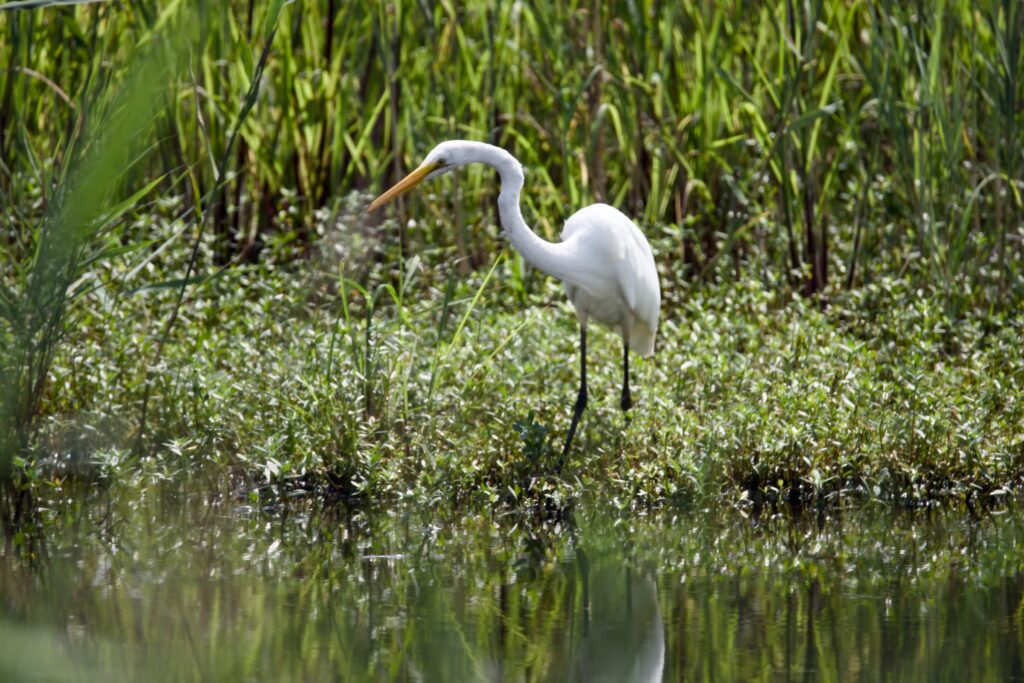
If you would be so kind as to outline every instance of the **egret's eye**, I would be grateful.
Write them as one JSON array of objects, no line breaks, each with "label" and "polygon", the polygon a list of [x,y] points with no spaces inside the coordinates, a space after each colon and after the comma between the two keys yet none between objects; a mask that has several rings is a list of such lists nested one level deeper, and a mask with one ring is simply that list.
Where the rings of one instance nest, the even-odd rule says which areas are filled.
[{"label": "egret's eye", "polygon": [[436,163],[438,168],[442,168],[448,165],[446,160],[442,158],[443,159],[438,159]]}]

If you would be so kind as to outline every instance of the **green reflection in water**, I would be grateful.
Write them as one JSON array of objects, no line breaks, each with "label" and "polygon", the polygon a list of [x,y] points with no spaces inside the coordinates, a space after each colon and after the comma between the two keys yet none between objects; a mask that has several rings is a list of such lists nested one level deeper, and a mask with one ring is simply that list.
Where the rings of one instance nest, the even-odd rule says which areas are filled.
[{"label": "green reflection in water", "polygon": [[91,499],[63,503],[32,535],[9,529],[0,564],[0,680],[215,680],[552,681],[697,680],[1011,680],[1022,677],[1024,582],[1021,566],[1024,526],[1013,513],[973,521],[955,513],[846,512],[820,526],[803,519],[743,519],[736,511],[721,515],[699,512],[615,521],[577,512],[573,522],[541,522],[528,517],[445,516],[429,511],[371,515],[312,505],[294,505],[267,514],[212,496],[184,496],[167,484],[129,495],[95,494]]}]

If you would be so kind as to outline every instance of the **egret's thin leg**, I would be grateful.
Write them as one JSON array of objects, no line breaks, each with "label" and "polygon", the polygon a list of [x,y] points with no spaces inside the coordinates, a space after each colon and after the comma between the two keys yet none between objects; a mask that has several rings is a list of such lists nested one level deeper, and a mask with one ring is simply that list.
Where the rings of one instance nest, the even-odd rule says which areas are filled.
[{"label": "egret's thin leg", "polygon": [[624,340],[623,346],[624,350],[623,357],[623,384],[622,395],[620,404],[622,411],[629,411],[633,405],[630,392],[629,383],[629,365],[628,360],[629,350],[628,343]]},{"label": "egret's thin leg", "polygon": [[557,472],[561,472],[569,450],[581,416],[587,404],[588,399],[587,395],[586,372],[586,327],[585,322],[581,321],[580,327],[581,333],[581,345],[580,349],[581,359],[581,382],[572,420],[564,446],[558,465]]}]

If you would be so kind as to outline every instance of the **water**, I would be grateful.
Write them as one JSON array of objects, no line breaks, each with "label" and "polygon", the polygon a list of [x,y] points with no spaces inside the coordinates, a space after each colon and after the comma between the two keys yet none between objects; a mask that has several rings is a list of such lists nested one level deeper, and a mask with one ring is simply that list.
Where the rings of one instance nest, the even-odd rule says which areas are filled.
[{"label": "water", "polygon": [[975,519],[953,512],[848,511],[826,520],[779,518],[746,519],[738,511],[668,513],[617,521],[578,510],[571,521],[508,515],[445,516],[428,510],[373,514],[302,502],[263,512],[215,495],[183,495],[179,487],[167,484],[138,491],[94,493],[47,510],[40,530],[9,530],[0,561],[0,680],[674,681],[679,680],[1021,681],[1024,643],[1024,526],[1013,513]]}]

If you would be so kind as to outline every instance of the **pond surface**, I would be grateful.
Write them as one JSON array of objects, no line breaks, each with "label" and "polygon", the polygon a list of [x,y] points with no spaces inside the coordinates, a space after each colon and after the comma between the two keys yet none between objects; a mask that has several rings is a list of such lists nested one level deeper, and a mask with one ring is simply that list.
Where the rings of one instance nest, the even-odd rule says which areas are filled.
[{"label": "pond surface", "polygon": [[784,517],[749,519],[737,511],[669,513],[615,520],[578,509],[571,521],[488,514],[449,517],[422,510],[369,513],[299,502],[263,512],[223,496],[182,495],[180,486],[166,484],[128,493],[103,492],[48,510],[41,531],[7,529],[0,562],[0,680],[654,681],[717,680],[1007,681],[1024,679],[1024,527],[1015,511],[977,519],[955,512],[846,511],[824,520]]}]

